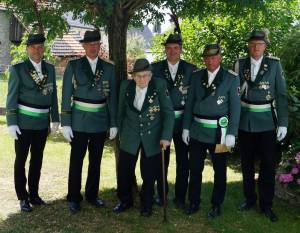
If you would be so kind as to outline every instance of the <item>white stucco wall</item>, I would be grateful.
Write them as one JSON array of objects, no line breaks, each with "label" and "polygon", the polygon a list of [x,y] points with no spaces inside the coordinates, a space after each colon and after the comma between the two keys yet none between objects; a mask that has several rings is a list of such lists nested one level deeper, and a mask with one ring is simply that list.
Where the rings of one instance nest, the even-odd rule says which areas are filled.
[{"label": "white stucco wall", "polygon": [[7,68],[10,65],[11,59],[9,52],[11,43],[9,40],[9,24],[10,24],[9,20],[9,16],[4,11],[0,9],[0,73],[3,73]]}]

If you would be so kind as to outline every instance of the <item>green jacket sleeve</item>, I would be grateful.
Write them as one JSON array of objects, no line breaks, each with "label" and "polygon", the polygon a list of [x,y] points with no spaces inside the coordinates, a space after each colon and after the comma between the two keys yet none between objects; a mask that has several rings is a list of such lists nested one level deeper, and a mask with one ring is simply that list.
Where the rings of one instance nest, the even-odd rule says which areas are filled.
[{"label": "green jacket sleeve", "polygon": [[15,66],[12,66],[10,69],[8,85],[8,90],[6,106],[6,112],[7,124],[8,126],[13,125],[17,125],[18,121],[17,117],[19,92],[19,88],[20,78],[16,70]]},{"label": "green jacket sleeve", "polygon": [[110,70],[111,74],[110,75],[110,92],[108,100],[108,105],[110,121],[110,127],[117,127],[117,90],[116,83],[115,70],[114,66],[110,66],[112,67]]},{"label": "green jacket sleeve", "polygon": [[71,126],[71,104],[72,104],[71,100],[73,92],[73,85],[72,81],[74,74],[73,68],[72,67],[71,62],[69,62],[64,73],[63,79],[62,94],[61,113],[61,125],[64,126]]},{"label": "green jacket sleeve", "polygon": [[240,80],[238,76],[234,77],[231,77],[234,79],[231,86],[229,96],[230,100],[229,101],[229,121],[227,133],[232,135],[237,136],[238,132],[240,117],[241,108],[240,95]]},{"label": "green jacket sleeve", "polygon": [[275,95],[276,107],[278,122],[278,126],[282,126],[287,127],[288,125],[288,107],[287,94],[285,78],[284,77],[282,68],[280,62],[278,62],[276,73],[275,82]]},{"label": "green jacket sleeve", "polygon": [[53,69],[54,78],[53,83],[53,89],[51,105],[51,121],[54,122],[59,122],[58,103],[57,94],[57,93],[56,76],[54,66]]},{"label": "green jacket sleeve", "polygon": [[159,94],[159,98],[161,107],[162,121],[162,129],[161,140],[166,140],[171,141],[172,139],[174,123],[175,123],[175,117],[172,103],[168,92],[166,83],[165,82],[161,82],[161,86]]}]

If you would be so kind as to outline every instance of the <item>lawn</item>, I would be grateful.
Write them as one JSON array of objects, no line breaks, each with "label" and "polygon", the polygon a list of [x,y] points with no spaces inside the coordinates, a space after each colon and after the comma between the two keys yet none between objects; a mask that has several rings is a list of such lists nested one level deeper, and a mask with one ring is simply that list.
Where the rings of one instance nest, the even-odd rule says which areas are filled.
[{"label": "lawn", "polygon": [[[0,144],[2,149],[0,155],[0,233],[55,232],[69,233],[90,232],[128,232],[132,233],[147,232],[226,232],[231,233],[242,232],[253,233],[278,232],[299,233],[300,210],[279,200],[275,200],[274,208],[278,214],[280,219],[278,223],[272,223],[260,214],[258,209],[245,213],[239,212],[236,207],[243,201],[241,176],[237,159],[230,159],[229,164],[227,193],[221,216],[214,220],[210,220],[206,217],[209,209],[210,194],[212,189],[213,172],[209,159],[206,163],[203,181],[202,204],[199,213],[192,216],[187,216],[180,211],[175,209],[171,201],[174,190],[175,170],[174,155],[171,159],[168,179],[171,184],[169,197],[168,216],[168,223],[162,223],[162,209],[155,206],[153,216],[149,218],[139,217],[139,207],[138,198],[136,198],[135,208],[121,215],[115,215],[111,210],[118,201],[116,195],[115,160],[110,145],[106,145],[104,156],[102,161],[100,195],[106,202],[106,208],[96,209],[82,201],[82,211],[78,214],[73,216],[69,214],[66,200],[69,154],[70,148],[60,135],[50,136],[46,147],[40,184],[40,194],[50,205],[46,207],[37,208],[31,213],[20,213],[14,190],[13,177],[13,164],[14,160],[13,141],[7,135],[5,124],[5,119],[2,115],[0,119]],[[85,160],[83,174],[83,182],[86,178],[87,160]],[[139,166],[137,166],[138,183],[140,184]]]}]

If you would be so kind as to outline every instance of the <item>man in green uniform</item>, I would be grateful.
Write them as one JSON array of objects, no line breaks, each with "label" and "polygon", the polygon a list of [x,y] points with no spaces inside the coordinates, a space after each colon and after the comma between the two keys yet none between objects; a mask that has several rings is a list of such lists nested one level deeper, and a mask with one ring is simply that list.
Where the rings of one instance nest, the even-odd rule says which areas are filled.
[{"label": "man in green uniform", "polygon": [[207,149],[210,152],[215,173],[214,178],[214,186],[211,201],[212,207],[208,214],[212,218],[217,217],[220,213],[220,207],[224,200],[226,188],[226,161],[229,154],[228,152],[235,144],[235,136],[237,135],[240,115],[240,110],[239,79],[237,74],[220,66],[221,60],[221,47],[217,44],[209,44],[205,46],[203,54],[205,64],[207,68],[194,72],[191,81],[187,102],[185,107],[183,125],[183,132],[182,136],[185,143],[190,145],[190,161],[189,198],[190,204],[186,211],[188,215],[192,214],[198,211],[200,202],[202,175]]},{"label": "man in green uniform", "polygon": [[[187,190],[189,173],[188,168],[188,147],[182,140],[182,123],[184,107],[186,102],[188,89],[190,85],[190,80],[193,70],[196,70],[195,66],[181,59],[180,59],[182,52],[182,39],[180,33],[174,33],[169,36],[164,44],[165,48],[166,59],[153,64],[153,73],[154,77],[163,79],[167,81],[167,87],[173,104],[175,117],[175,122],[173,134],[173,138],[175,147],[176,161],[176,171],[175,194],[174,203],[177,208],[184,209]],[[156,202],[158,205],[162,205],[163,186],[162,183],[162,174],[157,181],[157,186],[158,198],[156,198]],[[170,147],[168,147],[165,154],[166,176],[166,180],[167,180],[168,167],[170,158]],[[166,190],[168,191],[168,184],[166,181]]]},{"label": "man in green uniform", "polygon": [[[42,60],[44,53],[44,44],[45,38],[43,34],[30,34],[28,38],[26,50],[28,55],[28,59],[11,67],[8,85],[7,106],[6,104],[8,132],[15,140],[15,151],[16,155],[14,169],[14,177],[16,194],[20,202],[21,211],[28,212],[32,211],[30,204],[35,205],[43,205],[47,204],[39,197],[39,183],[44,149],[49,129],[50,120],[52,122],[51,131],[56,131],[59,125],[59,120],[55,72],[54,66]],[[28,193],[26,187],[25,165],[30,148],[31,156],[28,175]]]},{"label": "man in green uniform", "polygon": [[115,75],[114,65],[106,62],[98,57],[100,46],[100,32],[97,30],[94,31],[86,31],[84,35],[84,39],[80,41],[85,49],[86,56],[69,62],[67,66],[64,74],[62,96],[62,118],[63,134],[66,139],[71,145],[71,152],[69,172],[68,191],[67,197],[71,213],[77,213],[80,209],[80,202],[82,201],[81,188],[81,177],[83,161],[87,148],[89,152],[89,161],[88,174],[85,189],[85,196],[87,201],[92,205],[96,207],[103,207],[105,202],[98,197],[100,174],[100,166],[106,133],[109,128],[109,139],[113,139],[117,133],[116,123],[117,101]]},{"label": "man in green uniform", "polygon": [[145,59],[139,59],[134,63],[133,74],[133,80],[124,80],[121,85],[119,99],[118,119],[120,132],[120,150],[117,181],[118,185],[118,195],[120,202],[114,209],[114,213],[120,213],[133,206],[132,189],[132,183],[134,180],[134,172],[140,148],[141,150],[141,159],[140,163],[141,171],[141,175],[143,180],[142,189],[140,194],[141,200],[141,216],[150,216],[152,213],[152,207],[155,179],[161,169],[161,148],[166,149],[170,144],[174,123],[174,115],[171,101],[167,89],[165,81],[160,79],[152,79],[151,64]]},{"label": "man in green uniform", "polygon": [[[272,221],[278,221],[277,217],[271,208],[274,195],[276,157],[277,152],[276,145],[276,130],[277,132],[277,140],[280,141],[286,136],[288,123],[288,107],[287,100],[286,85],[281,65],[278,58],[263,55],[269,42],[266,33],[263,31],[253,30],[248,40],[249,57],[239,59],[235,67],[241,78],[241,103],[242,107],[239,131],[239,136],[243,177],[244,193],[246,200],[240,207],[241,210],[248,210],[255,206],[257,198],[255,191],[255,175],[254,162],[257,155],[260,160],[260,167],[258,183],[259,203],[262,212]],[[276,103],[276,111],[274,103]]]}]

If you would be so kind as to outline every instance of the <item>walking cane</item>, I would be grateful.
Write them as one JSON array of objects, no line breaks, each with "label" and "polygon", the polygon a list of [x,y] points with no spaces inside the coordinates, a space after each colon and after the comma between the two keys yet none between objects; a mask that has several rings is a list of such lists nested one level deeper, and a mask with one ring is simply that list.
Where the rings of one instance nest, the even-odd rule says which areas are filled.
[{"label": "walking cane", "polygon": [[165,169],[165,150],[166,149],[162,148],[162,170],[163,192],[163,222],[167,222],[167,208],[166,210],[167,206],[165,205],[167,205],[166,200],[166,179],[165,172],[166,174]]}]

